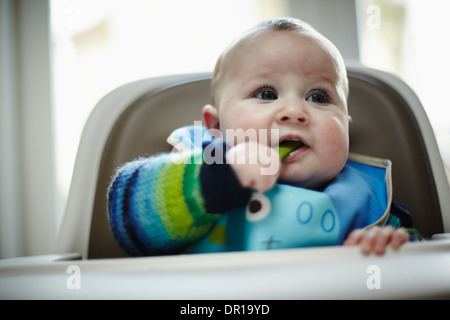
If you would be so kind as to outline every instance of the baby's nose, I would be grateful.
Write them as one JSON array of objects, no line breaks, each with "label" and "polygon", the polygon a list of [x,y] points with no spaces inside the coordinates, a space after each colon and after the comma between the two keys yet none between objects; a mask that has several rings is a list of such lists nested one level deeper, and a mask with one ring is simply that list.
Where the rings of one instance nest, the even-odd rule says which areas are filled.
[{"label": "baby's nose", "polygon": [[302,107],[292,107],[281,110],[277,116],[277,122],[280,124],[298,124],[305,125],[309,122],[309,118],[308,114],[304,111]]},{"label": "baby's nose", "polygon": [[296,117],[298,118],[286,116],[282,116],[279,120],[283,123],[288,122],[300,123],[304,124],[307,120],[306,117]]}]

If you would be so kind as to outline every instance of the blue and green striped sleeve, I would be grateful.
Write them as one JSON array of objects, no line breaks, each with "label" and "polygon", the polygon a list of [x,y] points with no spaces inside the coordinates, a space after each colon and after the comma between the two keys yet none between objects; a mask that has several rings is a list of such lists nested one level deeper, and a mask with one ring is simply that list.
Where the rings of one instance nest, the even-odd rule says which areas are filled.
[{"label": "blue and green striped sleeve", "polygon": [[[207,165],[203,163],[201,150],[188,155],[188,161],[176,162],[172,161],[172,154],[163,154],[130,162],[119,168],[108,190],[108,210],[110,226],[115,239],[127,253],[133,256],[139,256],[173,254],[181,252],[186,246],[204,237],[215,223],[230,208],[230,193],[235,193],[231,206],[238,207],[246,203],[250,196],[250,192],[240,186],[229,165],[217,164]],[[228,188],[234,191],[223,191]],[[224,179],[224,183],[218,182]]]}]

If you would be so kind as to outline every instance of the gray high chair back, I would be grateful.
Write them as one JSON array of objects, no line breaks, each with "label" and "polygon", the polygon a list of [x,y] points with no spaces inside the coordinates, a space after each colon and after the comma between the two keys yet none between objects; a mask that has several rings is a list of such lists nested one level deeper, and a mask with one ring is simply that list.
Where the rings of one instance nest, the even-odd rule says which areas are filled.
[{"label": "gray high chair back", "polygon": [[[128,84],[113,91],[102,99],[95,108],[84,130],[78,153],[70,192],[58,242],[58,253],[78,252],[85,259],[126,256],[114,241],[108,225],[107,208],[107,188],[117,167],[136,158],[173,150],[165,140],[173,130],[184,125],[191,125],[200,120],[202,107],[210,102],[210,74],[192,74],[148,79]],[[387,73],[356,66],[347,68],[350,86],[349,112],[353,119],[350,131],[350,151],[392,160],[393,184],[394,199],[402,203],[411,211],[416,228],[425,238],[437,233],[450,232],[450,193],[442,162],[430,124],[418,98],[403,82]]]}]

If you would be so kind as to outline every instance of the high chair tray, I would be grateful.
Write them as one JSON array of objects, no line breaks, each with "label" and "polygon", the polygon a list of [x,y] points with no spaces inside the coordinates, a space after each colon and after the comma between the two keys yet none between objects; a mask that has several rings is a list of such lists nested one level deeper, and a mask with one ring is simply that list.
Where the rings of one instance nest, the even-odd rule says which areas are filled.
[{"label": "high chair tray", "polygon": [[385,299],[450,298],[450,239],[444,239],[417,243],[408,243],[396,251],[389,249],[384,256],[362,255],[357,247],[329,247],[279,250],[258,252],[241,252],[154,257],[80,260],[79,254],[49,255],[0,260],[0,299],[7,299],[223,299]]}]

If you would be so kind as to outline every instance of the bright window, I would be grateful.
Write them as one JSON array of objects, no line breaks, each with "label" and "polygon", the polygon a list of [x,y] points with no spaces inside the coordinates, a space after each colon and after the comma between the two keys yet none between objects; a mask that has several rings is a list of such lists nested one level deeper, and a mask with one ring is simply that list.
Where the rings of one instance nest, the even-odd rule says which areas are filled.
[{"label": "bright window", "polygon": [[448,91],[450,68],[450,46],[447,35],[450,30],[447,22],[450,9],[450,1],[444,0],[416,0],[412,1],[400,0],[356,0],[359,23],[359,37],[361,61],[367,66],[391,72],[403,79],[415,92],[419,97],[426,111],[434,130],[447,172],[450,166],[450,100],[445,98]]}]

